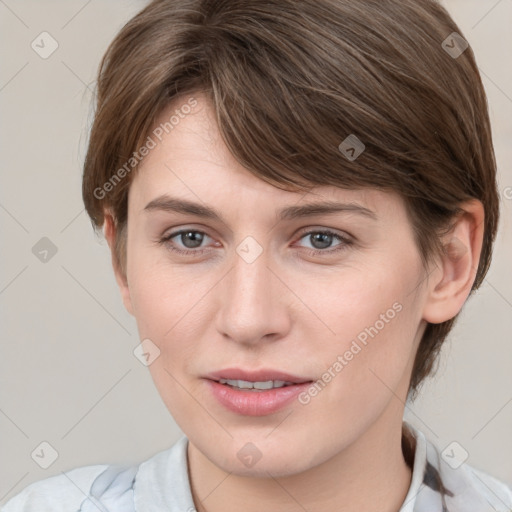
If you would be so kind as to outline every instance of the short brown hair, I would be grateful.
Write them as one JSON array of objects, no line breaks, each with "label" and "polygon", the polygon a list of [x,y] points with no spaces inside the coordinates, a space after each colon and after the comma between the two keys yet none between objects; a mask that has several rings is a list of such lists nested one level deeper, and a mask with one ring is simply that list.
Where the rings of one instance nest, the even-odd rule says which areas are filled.
[{"label": "short brown hair", "polygon": [[[115,253],[120,269],[125,272],[126,250],[127,194],[135,172],[118,172],[145,142],[158,116],[175,100],[200,91],[212,103],[223,140],[234,157],[254,175],[284,190],[302,190],[323,185],[347,188],[372,188],[397,192],[403,198],[424,265],[442,250],[439,237],[460,211],[460,203],[474,197],[483,203],[485,216],[483,246],[472,292],[480,286],[488,269],[499,218],[499,197],[496,181],[496,166],[485,93],[471,46],[457,56],[446,48],[460,48],[462,33],[445,9],[436,0],[154,0],[122,28],[105,53],[98,73],[96,110],[84,166],[83,201],[95,229],[102,227],[106,210],[111,212],[117,227]],[[445,322],[427,325],[417,352],[409,388],[413,400],[420,383],[432,372],[441,346],[458,316]],[[338,147],[350,135],[355,135],[366,148],[356,159],[348,159]]]}]

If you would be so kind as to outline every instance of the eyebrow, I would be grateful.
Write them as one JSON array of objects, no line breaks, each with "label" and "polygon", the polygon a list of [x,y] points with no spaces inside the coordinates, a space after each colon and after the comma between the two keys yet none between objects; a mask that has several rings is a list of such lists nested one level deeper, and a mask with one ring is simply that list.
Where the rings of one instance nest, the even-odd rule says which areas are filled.
[{"label": "eyebrow", "polygon": [[[331,214],[344,212],[357,213],[377,221],[377,215],[373,211],[355,203],[343,203],[328,201],[324,202],[307,204],[300,206],[292,206],[284,208],[278,212],[278,220],[290,220],[318,215]],[[202,204],[182,199],[175,198],[165,194],[155,198],[147,204],[144,210],[148,212],[155,211],[162,211],[189,214],[226,223],[221,215],[211,208]]]}]

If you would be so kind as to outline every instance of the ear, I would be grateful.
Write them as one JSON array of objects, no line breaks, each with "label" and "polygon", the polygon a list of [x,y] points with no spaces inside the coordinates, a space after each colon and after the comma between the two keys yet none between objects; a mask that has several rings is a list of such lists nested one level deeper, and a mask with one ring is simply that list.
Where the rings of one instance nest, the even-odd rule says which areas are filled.
[{"label": "ear", "polygon": [[110,213],[106,213],[104,220],[104,234],[111,252],[111,260],[116,280],[119,287],[124,305],[127,311],[134,316],[127,276],[122,271],[118,260],[117,260],[115,248],[117,231],[117,227],[113,217]]},{"label": "ear", "polygon": [[459,215],[452,230],[443,237],[442,241],[445,253],[439,256],[437,266],[433,271],[428,280],[428,290],[422,319],[434,324],[441,323],[450,319],[458,314],[471,291],[476,275],[479,263],[483,240],[484,226],[484,210],[481,201],[474,199],[459,205],[465,211]]}]

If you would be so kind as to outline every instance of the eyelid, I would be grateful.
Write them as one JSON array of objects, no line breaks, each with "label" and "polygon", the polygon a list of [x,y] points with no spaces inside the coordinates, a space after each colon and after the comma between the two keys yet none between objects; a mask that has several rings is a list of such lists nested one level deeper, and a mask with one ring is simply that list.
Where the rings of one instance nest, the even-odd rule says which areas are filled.
[{"label": "eyelid", "polygon": [[344,238],[354,240],[356,239],[352,235],[345,231],[333,228],[322,226],[315,225],[313,226],[309,226],[299,229],[297,236],[302,236],[309,233],[314,232],[326,232],[337,235]]}]

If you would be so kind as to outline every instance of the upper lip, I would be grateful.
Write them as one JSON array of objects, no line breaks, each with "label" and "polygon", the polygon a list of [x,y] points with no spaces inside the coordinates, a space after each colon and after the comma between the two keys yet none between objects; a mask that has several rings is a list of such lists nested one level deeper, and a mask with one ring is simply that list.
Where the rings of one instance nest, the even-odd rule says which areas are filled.
[{"label": "upper lip", "polygon": [[281,381],[297,384],[313,381],[311,379],[306,377],[302,377],[277,370],[272,369],[246,370],[238,368],[227,368],[214,372],[210,373],[204,377],[211,380],[219,381],[220,379],[233,380],[240,380],[252,382]]}]

